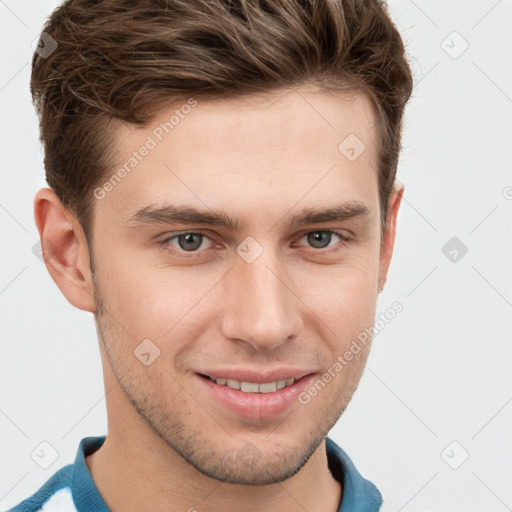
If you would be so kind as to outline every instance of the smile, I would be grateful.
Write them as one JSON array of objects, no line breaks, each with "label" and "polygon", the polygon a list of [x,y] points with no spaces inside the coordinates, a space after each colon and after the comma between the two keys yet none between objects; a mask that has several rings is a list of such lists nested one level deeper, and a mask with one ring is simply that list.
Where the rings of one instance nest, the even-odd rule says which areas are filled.
[{"label": "smile", "polygon": [[292,378],[284,380],[278,380],[270,382],[260,383],[249,382],[223,378],[215,378],[209,377],[211,381],[212,381],[219,385],[228,387],[235,390],[239,390],[246,393],[271,393],[292,385],[295,383],[296,379]]},{"label": "smile", "polygon": [[[263,374],[254,371],[227,369],[196,373],[199,393],[205,393],[205,403],[228,410],[237,415],[252,418],[269,418],[277,416],[287,410],[297,406],[299,396],[314,378],[316,374],[299,369],[285,369],[281,368]],[[222,378],[217,375],[224,375]]]}]

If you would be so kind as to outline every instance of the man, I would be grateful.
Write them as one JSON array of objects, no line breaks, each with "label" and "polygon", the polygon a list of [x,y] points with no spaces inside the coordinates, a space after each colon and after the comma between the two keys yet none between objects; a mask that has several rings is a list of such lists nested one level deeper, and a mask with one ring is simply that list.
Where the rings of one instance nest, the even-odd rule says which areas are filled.
[{"label": "man", "polygon": [[[109,434],[81,439],[75,462],[59,470],[33,495],[12,511],[260,511],[376,511],[382,504],[381,492],[360,474],[347,454],[326,436],[348,404],[360,380],[372,341],[360,337],[373,326],[377,297],[385,282],[393,250],[397,216],[404,188],[395,180],[404,107],[411,93],[412,81],[402,42],[384,7],[376,1],[304,1],[154,0],[143,2],[68,0],[47,21],[33,64],[31,89],[40,118],[48,187],[35,196],[35,218],[49,273],[70,303],[95,315],[105,382]],[[350,348],[354,357],[341,359]]]}]

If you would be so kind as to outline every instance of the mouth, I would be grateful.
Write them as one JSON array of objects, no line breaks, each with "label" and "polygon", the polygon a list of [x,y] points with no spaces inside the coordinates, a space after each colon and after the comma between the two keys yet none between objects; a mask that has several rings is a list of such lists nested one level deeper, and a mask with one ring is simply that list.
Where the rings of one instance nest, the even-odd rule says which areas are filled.
[{"label": "mouth", "polygon": [[282,379],[266,382],[259,383],[255,382],[244,381],[222,377],[215,378],[207,375],[198,374],[202,377],[209,379],[219,385],[228,387],[235,390],[239,390],[246,393],[271,393],[291,386],[298,380],[293,377],[288,379]]},{"label": "mouth", "polygon": [[196,373],[196,378],[199,383],[199,391],[205,394],[206,402],[213,407],[219,407],[237,415],[252,418],[269,418],[277,416],[286,410],[291,409],[299,404],[299,396],[310,383],[314,377],[315,373],[291,371],[277,372],[266,375],[237,371],[228,371],[210,375],[206,373]]}]

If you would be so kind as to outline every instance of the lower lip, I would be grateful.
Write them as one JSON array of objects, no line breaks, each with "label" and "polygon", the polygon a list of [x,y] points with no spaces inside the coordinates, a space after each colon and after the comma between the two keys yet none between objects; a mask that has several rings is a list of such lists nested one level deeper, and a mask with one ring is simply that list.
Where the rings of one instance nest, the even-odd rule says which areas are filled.
[{"label": "lower lip", "polygon": [[215,383],[211,379],[196,375],[200,382],[207,390],[207,392],[223,405],[237,414],[252,418],[266,418],[275,416],[290,408],[293,404],[298,402],[298,396],[307,386],[315,374],[310,374],[296,381],[293,385],[268,393],[248,393]]}]

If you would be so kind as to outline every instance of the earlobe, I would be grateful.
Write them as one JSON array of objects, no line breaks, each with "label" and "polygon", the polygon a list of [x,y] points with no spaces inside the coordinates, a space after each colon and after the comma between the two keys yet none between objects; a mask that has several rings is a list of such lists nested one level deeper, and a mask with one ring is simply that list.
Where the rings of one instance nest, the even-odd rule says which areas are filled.
[{"label": "earlobe", "polygon": [[52,188],[43,188],[37,192],[34,201],[34,217],[40,238],[45,264],[48,271],[60,290],[71,304],[80,309],[91,312],[95,312],[95,304],[92,291],[92,284],[89,263],[89,254],[85,236],[77,219],[62,203]]},{"label": "earlobe", "polygon": [[381,243],[378,286],[378,294],[382,291],[386,282],[388,270],[393,252],[396,232],[397,217],[404,191],[404,186],[400,181],[396,181],[389,199],[387,221],[386,229]]}]

